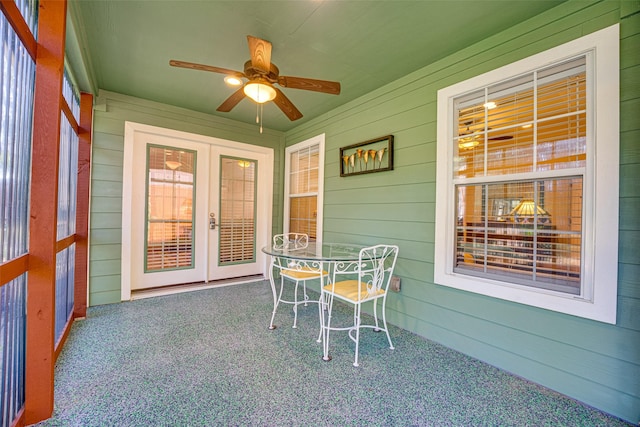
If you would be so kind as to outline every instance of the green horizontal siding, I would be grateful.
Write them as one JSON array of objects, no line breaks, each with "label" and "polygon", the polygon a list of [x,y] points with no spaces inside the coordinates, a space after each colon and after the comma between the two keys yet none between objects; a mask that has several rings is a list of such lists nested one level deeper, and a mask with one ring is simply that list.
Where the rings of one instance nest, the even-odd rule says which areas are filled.
[{"label": "green horizontal siding", "polygon": [[[321,133],[326,134],[325,173],[324,240],[364,243],[393,242],[401,247],[395,273],[402,278],[402,292],[390,294],[387,304],[389,318],[392,323],[467,354],[551,388],[634,423],[640,421],[640,234],[637,216],[640,205],[640,97],[640,1],[569,1],[557,7],[458,52],[300,126],[286,133],[286,144],[291,145]],[[620,252],[617,325],[611,325],[440,286],[433,283],[433,271],[436,156],[436,125],[437,90],[543,51],[616,23],[621,24],[620,187]],[[389,134],[394,134],[394,171],[347,177],[339,177],[341,147]]]}]

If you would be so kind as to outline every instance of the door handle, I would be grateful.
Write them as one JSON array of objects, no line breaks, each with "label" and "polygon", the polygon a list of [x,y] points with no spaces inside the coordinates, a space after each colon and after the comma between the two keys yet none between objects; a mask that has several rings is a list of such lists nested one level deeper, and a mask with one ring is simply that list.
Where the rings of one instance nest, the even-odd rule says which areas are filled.
[{"label": "door handle", "polygon": [[214,213],[210,213],[209,223],[209,227],[212,231],[213,230],[216,228],[216,222],[215,215]]}]

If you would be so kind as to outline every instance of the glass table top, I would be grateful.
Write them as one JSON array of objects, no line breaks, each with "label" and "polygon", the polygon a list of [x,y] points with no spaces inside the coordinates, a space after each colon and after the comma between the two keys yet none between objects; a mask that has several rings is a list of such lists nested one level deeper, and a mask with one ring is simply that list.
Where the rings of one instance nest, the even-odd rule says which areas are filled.
[{"label": "glass table top", "polygon": [[347,261],[358,260],[360,250],[366,246],[361,245],[342,243],[329,243],[309,242],[307,247],[299,249],[279,248],[275,248],[271,245],[262,248],[262,252],[272,256],[276,256],[291,259],[323,261]]}]

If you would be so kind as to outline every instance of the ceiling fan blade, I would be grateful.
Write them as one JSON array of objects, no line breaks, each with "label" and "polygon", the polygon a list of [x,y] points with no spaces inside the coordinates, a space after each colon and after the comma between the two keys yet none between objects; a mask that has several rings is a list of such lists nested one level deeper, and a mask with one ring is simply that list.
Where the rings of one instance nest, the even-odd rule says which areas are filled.
[{"label": "ceiling fan blade", "polygon": [[339,82],[329,81],[297,77],[287,76],[280,76],[278,79],[278,84],[284,87],[296,89],[300,89],[338,95],[340,93],[341,87]]},{"label": "ceiling fan blade", "polygon": [[303,115],[284,94],[284,93],[277,88],[274,88],[277,94],[273,101],[285,114],[292,122],[303,117]]},{"label": "ceiling fan blade", "polygon": [[171,66],[198,70],[205,71],[213,72],[230,75],[234,75],[240,77],[245,77],[243,72],[223,68],[207,65],[176,60],[170,60],[169,62]]},{"label": "ceiling fan blade", "polygon": [[271,42],[248,35],[247,37],[250,53],[252,67],[265,73],[269,73],[271,64],[271,55],[272,47]]},{"label": "ceiling fan blade", "polygon": [[232,109],[246,96],[242,87],[241,87],[222,103],[217,109],[217,111],[224,112],[228,112]]},{"label": "ceiling fan blade", "polygon": [[504,135],[506,136],[499,136],[487,138],[490,140],[493,141],[501,141],[513,139],[513,136],[509,135]]}]

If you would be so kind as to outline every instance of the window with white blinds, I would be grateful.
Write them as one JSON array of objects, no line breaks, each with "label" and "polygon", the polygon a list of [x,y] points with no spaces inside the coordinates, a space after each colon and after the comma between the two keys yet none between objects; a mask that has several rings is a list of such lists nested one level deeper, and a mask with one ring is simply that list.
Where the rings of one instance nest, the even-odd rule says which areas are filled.
[{"label": "window with white blinds", "polygon": [[[618,27],[613,27],[439,91],[438,129],[438,160],[435,274],[436,283],[606,321],[615,321],[617,250],[618,125],[617,121]],[[579,306],[566,301],[589,303]]]},{"label": "window with white blinds", "polygon": [[324,135],[312,139],[287,148],[285,168],[286,179],[285,210],[285,231],[307,234],[311,240],[317,240],[321,234],[323,173],[324,165]]},{"label": "window with white blinds", "polygon": [[[576,58],[483,88],[471,94],[453,99],[453,113],[456,117],[453,140],[455,157],[454,178],[456,230],[456,255],[455,272],[486,277],[577,295],[581,294],[582,181],[585,172],[587,103],[586,82],[586,54]],[[524,174],[541,178],[536,180],[520,178]],[[556,176],[555,171],[562,171],[562,176]]]},{"label": "window with white blinds", "polygon": [[257,184],[256,180],[257,162],[253,160],[222,156],[220,160],[220,177],[221,181],[220,198],[219,245],[219,265],[227,265],[254,262],[256,257],[255,251],[256,243],[256,192]]}]

